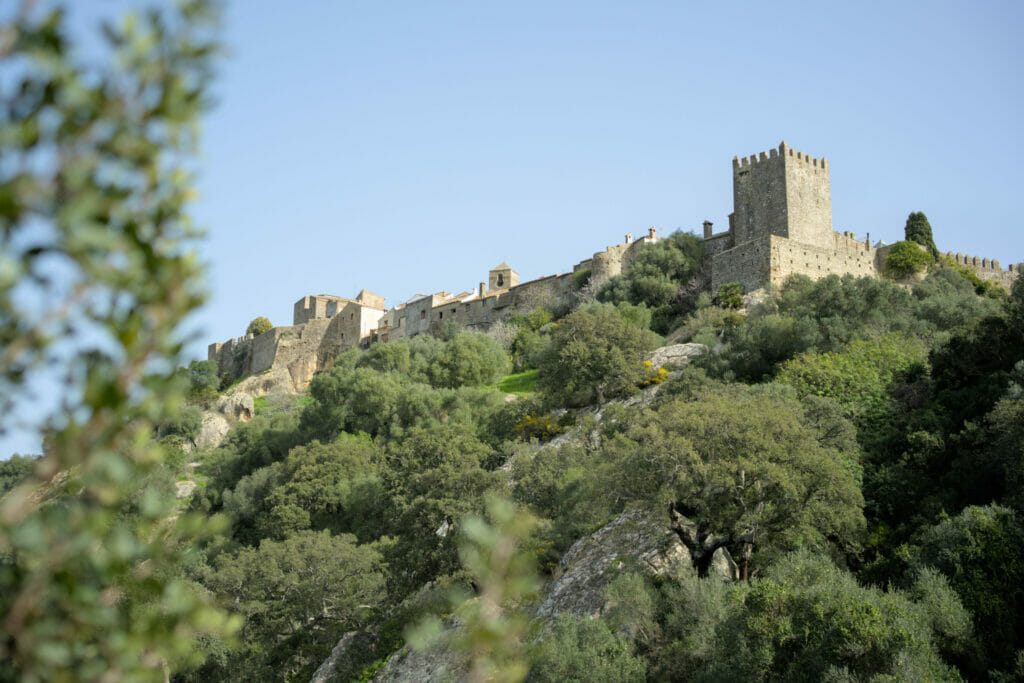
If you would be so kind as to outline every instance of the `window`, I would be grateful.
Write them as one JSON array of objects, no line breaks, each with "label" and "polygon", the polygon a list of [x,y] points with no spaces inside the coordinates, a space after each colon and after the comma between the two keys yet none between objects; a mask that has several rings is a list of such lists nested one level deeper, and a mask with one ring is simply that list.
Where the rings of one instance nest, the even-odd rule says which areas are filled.
[{"label": "window", "polygon": [[497,277],[497,285],[498,287],[502,287],[504,283],[503,274],[499,273]]},{"label": "window", "polygon": [[439,312],[439,319],[443,319],[443,311],[441,312]]},{"label": "window", "polygon": [[424,320],[426,316],[426,312],[425,310],[421,310],[420,320]]}]

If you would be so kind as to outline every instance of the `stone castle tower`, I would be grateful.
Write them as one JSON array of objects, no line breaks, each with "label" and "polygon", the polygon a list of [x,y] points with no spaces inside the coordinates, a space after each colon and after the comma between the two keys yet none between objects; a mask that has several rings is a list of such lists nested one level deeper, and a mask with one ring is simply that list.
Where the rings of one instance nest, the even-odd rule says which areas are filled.
[{"label": "stone castle tower", "polygon": [[822,247],[831,247],[832,221],[828,162],[823,158],[819,160],[793,150],[783,141],[778,148],[742,159],[733,158],[734,215],[730,219],[736,245],[768,234]]},{"label": "stone castle tower", "polygon": [[837,233],[832,229],[829,165],[824,158],[818,159],[794,150],[783,141],[777,148],[747,157],[732,159],[734,205],[727,232],[712,236],[710,223],[705,224],[705,241],[708,255],[712,260],[712,287],[715,292],[722,283],[739,282],[747,292],[770,286],[778,286],[791,274],[802,274],[816,279],[832,273],[862,275],[873,275],[878,273],[877,250],[855,238],[851,232]]}]

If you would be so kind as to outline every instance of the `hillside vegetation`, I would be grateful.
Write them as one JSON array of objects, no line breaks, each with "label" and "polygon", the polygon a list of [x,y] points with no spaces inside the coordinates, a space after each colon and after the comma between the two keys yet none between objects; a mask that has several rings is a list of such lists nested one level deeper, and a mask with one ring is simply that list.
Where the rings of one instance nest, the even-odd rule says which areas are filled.
[{"label": "hillside vegetation", "polygon": [[[938,259],[923,213],[907,224],[914,286],[873,278],[796,278],[747,309],[737,285],[706,293],[700,240],[680,233],[644,249],[625,273],[599,287],[581,281],[575,310],[529,310],[484,334],[455,329],[346,351],[300,395],[242,396],[209,360],[180,367],[190,318],[205,296],[186,207],[196,134],[217,47],[212,4],[193,0],[105,30],[111,59],[85,62],[73,52],[62,13],[27,3],[0,36],[0,59],[16,84],[0,111],[0,216],[5,238],[0,299],[2,429],[18,402],[33,400],[33,373],[57,367],[67,378],[40,457],[14,457],[0,464],[0,681],[129,680],[308,680],[333,651],[330,680],[461,678],[475,681],[810,680],[846,681],[1021,680],[1024,667],[1024,279],[1008,293]],[[664,335],[690,343],[664,368]]]},{"label": "hillside vegetation", "polygon": [[[188,573],[224,606],[246,615],[239,647],[223,649],[181,679],[307,677],[349,630],[372,634],[370,642],[348,658],[339,680],[370,673],[403,644],[408,627],[450,617],[452,590],[468,596],[488,588],[466,561],[468,519],[486,520],[492,496],[506,497],[534,520],[518,549],[544,580],[572,543],[637,505],[650,510],[689,550],[693,573],[668,579],[625,566],[606,593],[611,609],[597,622],[564,615],[536,642],[520,631],[511,655],[532,680],[592,679],[596,670],[607,680],[851,679],[894,676],[915,679],[981,679],[993,671],[1012,677],[1020,670],[1024,621],[1024,532],[1020,486],[1024,470],[1024,285],[1004,299],[980,298],[971,283],[950,269],[938,268],[911,290],[875,278],[792,278],[778,293],[743,313],[702,300],[683,321],[683,336],[718,346],[665,379],[643,361],[659,342],[643,304],[590,303],[558,320],[540,312],[519,319],[503,348],[489,336],[460,332],[439,339],[423,336],[346,352],[310,386],[308,403],[279,397],[200,459],[205,485],[192,497],[192,509],[227,518],[225,533],[203,545]],[[716,548],[725,548],[737,562],[740,581],[724,584],[709,571]],[[661,382],[656,395],[631,407],[619,400]],[[520,372],[510,375],[509,350],[531,348]],[[510,614],[531,614],[529,593],[504,605]]]}]

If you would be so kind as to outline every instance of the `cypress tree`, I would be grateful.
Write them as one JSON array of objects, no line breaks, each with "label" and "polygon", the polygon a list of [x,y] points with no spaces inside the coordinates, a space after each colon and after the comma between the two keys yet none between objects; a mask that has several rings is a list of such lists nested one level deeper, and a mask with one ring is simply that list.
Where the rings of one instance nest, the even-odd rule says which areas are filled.
[{"label": "cypress tree", "polygon": [[933,258],[938,258],[938,251],[934,243],[931,226],[927,218],[923,212],[913,212],[909,214],[905,227],[905,239],[926,247]]}]

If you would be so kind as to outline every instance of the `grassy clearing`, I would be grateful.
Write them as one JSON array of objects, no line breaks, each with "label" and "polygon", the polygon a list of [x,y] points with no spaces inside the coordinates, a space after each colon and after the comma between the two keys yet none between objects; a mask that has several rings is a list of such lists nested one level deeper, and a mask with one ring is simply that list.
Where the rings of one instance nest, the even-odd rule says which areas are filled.
[{"label": "grassy clearing", "polygon": [[538,371],[534,369],[518,373],[507,375],[496,385],[496,388],[505,393],[520,395],[532,393],[535,389]]}]

